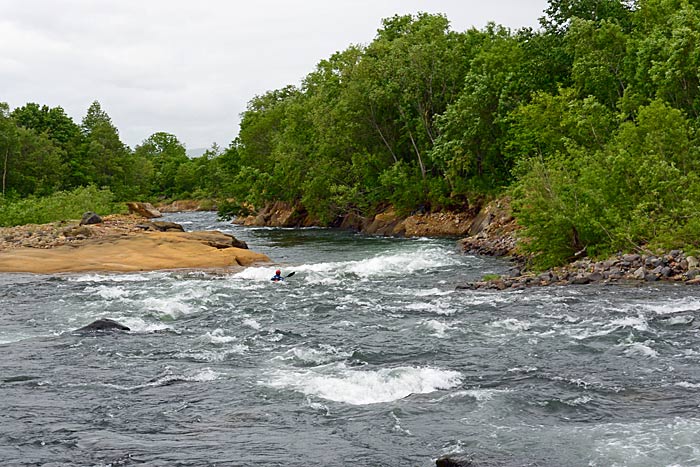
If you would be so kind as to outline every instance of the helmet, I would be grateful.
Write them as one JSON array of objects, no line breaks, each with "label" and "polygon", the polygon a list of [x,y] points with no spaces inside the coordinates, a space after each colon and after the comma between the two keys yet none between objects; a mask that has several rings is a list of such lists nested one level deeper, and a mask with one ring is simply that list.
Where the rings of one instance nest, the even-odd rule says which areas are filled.
[{"label": "helmet", "polygon": [[281,274],[281,270],[277,269],[275,272],[275,274],[279,275]]}]

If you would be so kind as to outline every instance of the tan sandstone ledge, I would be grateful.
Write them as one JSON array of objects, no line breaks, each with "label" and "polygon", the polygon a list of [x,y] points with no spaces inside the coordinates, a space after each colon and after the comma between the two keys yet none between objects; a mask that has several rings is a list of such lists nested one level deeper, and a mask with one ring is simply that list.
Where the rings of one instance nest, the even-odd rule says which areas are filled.
[{"label": "tan sandstone ledge", "polygon": [[[175,269],[197,269],[241,267],[271,261],[266,255],[233,246],[235,238],[217,231],[173,232],[145,231],[137,227],[136,219],[120,217],[107,220],[100,224],[79,227],[81,233],[71,238],[76,226],[59,228],[54,224],[4,229],[4,244],[0,246],[0,272],[50,273],[99,271],[130,272]],[[27,237],[27,232],[40,232],[48,239],[39,247],[29,247],[19,242],[19,246],[8,244],[7,238],[15,235]]]}]

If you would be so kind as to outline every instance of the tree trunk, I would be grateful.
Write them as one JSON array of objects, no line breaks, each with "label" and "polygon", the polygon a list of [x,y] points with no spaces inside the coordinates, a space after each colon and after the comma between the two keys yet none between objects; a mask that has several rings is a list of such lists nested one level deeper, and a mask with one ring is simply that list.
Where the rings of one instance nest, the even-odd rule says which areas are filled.
[{"label": "tree trunk", "polygon": [[371,122],[379,134],[383,142],[387,148],[393,158],[394,162],[395,163],[399,162],[391,146],[385,137],[377,121],[374,110],[374,108],[370,103],[371,118]]},{"label": "tree trunk", "polygon": [[400,105],[398,109],[400,114],[404,119],[409,136],[411,142],[417,157],[421,171],[422,177],[424,181],[426,178],[426,170],[421,157],[420,151],[414,138],[411,129],[410,131],[409,123],[406,118],[405,112]]},{"label": "tree trunk", "polygon": [[424,165],[422,159],[419,149],[413,137],[412,132],[408,129],[410,139],[417,156],[417,157],[421,171],[423,180],[427,179],[426,178],[426,170]]},{"label": "tree trunk", "polygon": [[2,194],[4,197],[6,190],[6,185],[7,165],[9,157],[9,147],[8,147],[5,154],[4,161],[3,169],[2,182]]}]

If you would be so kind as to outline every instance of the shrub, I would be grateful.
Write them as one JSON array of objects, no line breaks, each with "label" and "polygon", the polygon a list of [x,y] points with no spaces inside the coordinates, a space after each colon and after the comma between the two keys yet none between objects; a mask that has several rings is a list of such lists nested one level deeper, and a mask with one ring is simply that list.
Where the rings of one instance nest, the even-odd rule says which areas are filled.
[{"label": "shrub", "polygon": [[94,186],[76,188],[71,191],[62,191],[46,197],[30,197],[13,201],[6,200],[0,197],[0,226],[11,226],[27,224],[39,224],[72,219],[78,219],[87,211],[92,211],[104,215],[126,211],[126,205],[114,201],[114,194],[108,189],[98,189]]}]

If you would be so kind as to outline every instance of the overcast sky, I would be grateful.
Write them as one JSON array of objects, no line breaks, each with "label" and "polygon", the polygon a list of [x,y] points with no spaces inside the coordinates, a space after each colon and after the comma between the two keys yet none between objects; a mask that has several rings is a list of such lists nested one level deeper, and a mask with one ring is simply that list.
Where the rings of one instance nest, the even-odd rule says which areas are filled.
[{"label": "overcast sky", "polygon": [[297,84],[322,60],[352,44],[369,44],[384,18],[399,14],[423,12],[446,14],[454,30],[461,31],[474,27],[481,29],[490,21],[515,29],[526,26],[536,27],[547,0],[250,0],[246,1],[198,0],[0,0],[0,99],[14,108],[30,102],[62,107],[79,124],[91,102],[97,99],[119,130],[123,141],[133,147],[158,130],[173,133],[190,149],[208,147],[214,142],[224,147],[237,135],[241,112],[252,97],[289,84]]}]

